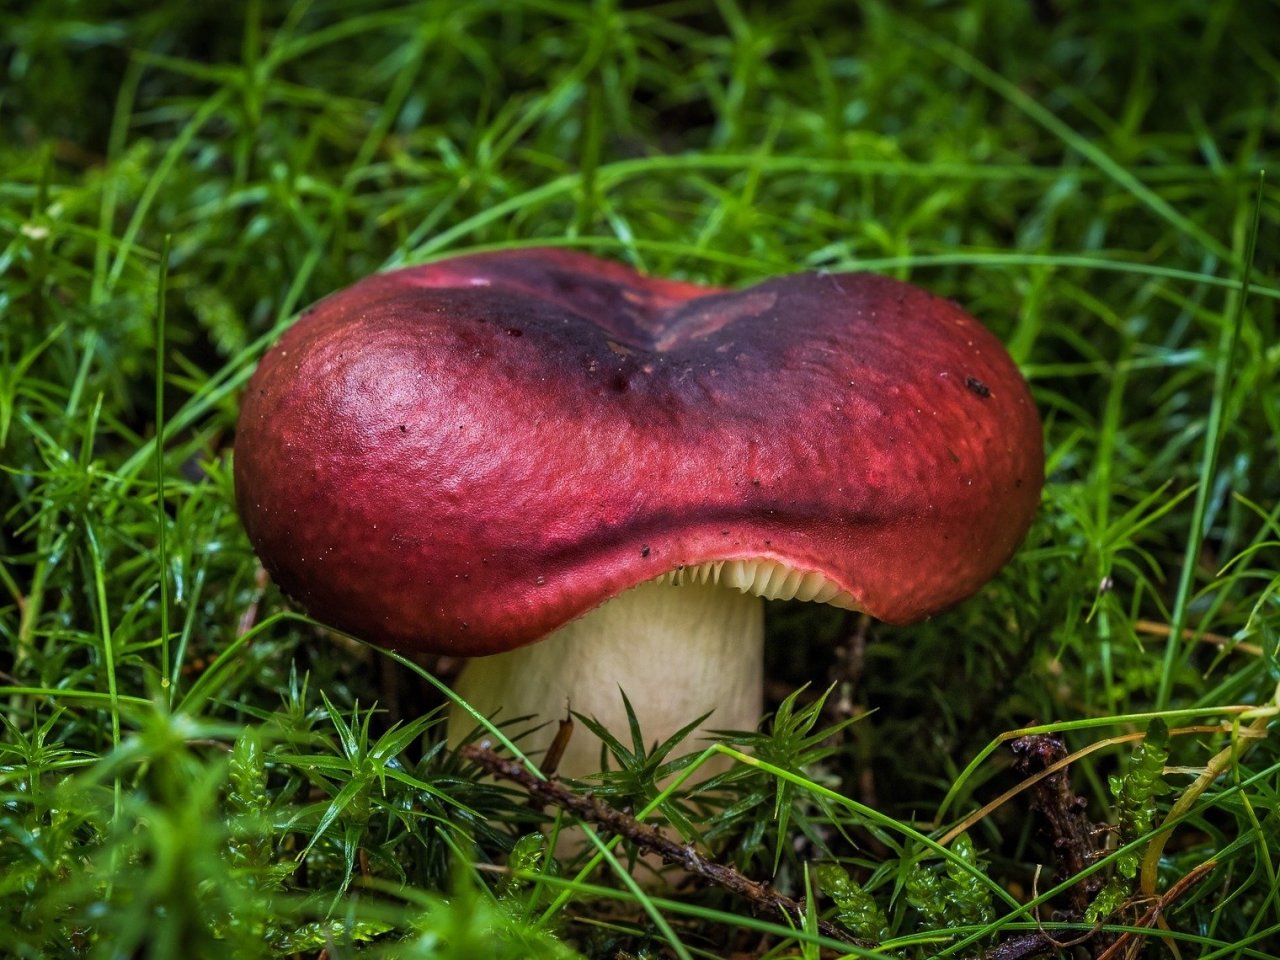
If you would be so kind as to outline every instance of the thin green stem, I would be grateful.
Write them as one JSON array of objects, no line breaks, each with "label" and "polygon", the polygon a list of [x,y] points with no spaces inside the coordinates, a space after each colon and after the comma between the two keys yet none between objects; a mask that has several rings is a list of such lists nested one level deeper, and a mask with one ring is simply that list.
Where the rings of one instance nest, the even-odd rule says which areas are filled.
[{"label": "thin green stem", "polygon": [[172,684],[173,666],[170,661],[169,602],[169,558],[166,533],[168,522],[165,482],[165,416],[164,409],[167,288],[172,237],[166,233],[163,242],[160,261],[157,295],[154,372],[155,384],[155,467],[157,546],[159,565],[160,633],[161,653],[161,686],[168,705],[172,709],[174,692]]},{"label": "thin green stem", "polygon": [[1205,427],[1204,442],[1196,495],[1171,618],[1171,633],[1165,650],[1155,702],[1158,711],[1170,702],[1179,667],[1185,659],[1186,644],[1183,635],[1200,560],[1201,549],[1208,532],[1205,525],[1210,496],[1214,493],[1218,463],[1226,428],[1225,413],[1231,401],[1231,388],[1245,310],[1250,290],[1250,276],[1253,265],[1263,200],[1264,175],[1259,172],[1251,225],[1247,235],[1238,293],[1235,297],[1231,318],[1223,330],[1215,367],[1212,399]]}]

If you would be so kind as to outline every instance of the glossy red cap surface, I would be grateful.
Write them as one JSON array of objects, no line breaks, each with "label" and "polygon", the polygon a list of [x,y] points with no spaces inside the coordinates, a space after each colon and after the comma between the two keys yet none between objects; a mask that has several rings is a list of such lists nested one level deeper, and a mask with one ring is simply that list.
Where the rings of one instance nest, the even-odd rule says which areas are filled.
[{"label": "glossy red cap surface", "polygon": [[236,443],[235,474],[239,509],[250,538],[275,582],[320,620],[378,644],[468,655],[495,653],[534,641],[618,593],[683,565],[752,557],[822,574],[878,619],[902,623],[926,617],[972,594],[1008,560],[1031,523],[1044,477],[1040,423],[1024,381],[998,340],[955,304],[900,282],[869,274],[797,274],[732,293],[647,277],[611,262],[559,249],[478,254],[371,277],[316,304],[264,358],[246,390]]}]

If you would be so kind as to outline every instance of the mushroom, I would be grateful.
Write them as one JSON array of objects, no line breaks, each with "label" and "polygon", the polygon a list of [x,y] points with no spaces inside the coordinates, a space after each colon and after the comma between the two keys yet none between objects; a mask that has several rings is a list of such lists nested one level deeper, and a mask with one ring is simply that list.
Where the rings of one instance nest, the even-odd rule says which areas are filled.
[{"label": "mushroom", "polygon": [[[754,728],[761,710],[762,597],[826,602],[901,624],[925,618],[971,595],[1007,561],[1029,528],[1044,477],[1040,424],[1026,385],[999,341],[954,303],[892,279],[869,274],[807,273],[776,278],[736,292],[644,276],[616,263],[553,248],[474,254],[370,277],[316,304],[267,353],[247,388],[235,446],[238,511],[272,579],[316,618],[375,644],[472,658],[457,689],[480,712],[554,719],[569,705],[623,734],[622,687],[648,738],[661,738],[705,712],[709,728]],[[571,776],[599,768],[600,743],[580,732],[560,768]],[[470,719],[454,719],[455,740]]]}]

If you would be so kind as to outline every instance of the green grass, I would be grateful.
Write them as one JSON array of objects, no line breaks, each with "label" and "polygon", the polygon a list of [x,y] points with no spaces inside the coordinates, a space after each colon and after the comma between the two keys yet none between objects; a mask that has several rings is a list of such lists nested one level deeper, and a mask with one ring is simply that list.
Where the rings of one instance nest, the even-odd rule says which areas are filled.
[{"label": "green grass", "polygon": [[[1122,803],[1109,790],[1154,715],[1174,729],[1147,823],[1087,869],[1105,877],[1132,852],[1156,894],[1211,861],[1204,879],[1166,906],[1167,932],[1134,925],[1151,904],[1137,899],[1107,922],[1156,956],[1247,958],[1280,953],[1280,749],[1272,722],[1280,679],[1280,330],[1280,8],[1273,2],[891,4],[504,0],[137,5],[29,2],[0,13],[0,781],[0,924],[6,953],[18,957],[668,957],[873,955],[820,938],[813,918],[857,919],[825,894],[789,927],[714,889],[655,897],[624,847],[556,864],[524,843],[509,872],[496,871],[518,839],[556,824],[442,746],[441,691],[423,675],[441,664],[395,658],[324,630],[295,611],[262,576],[235,514],[230,465],[239,392],[265,347],[307,303],[381,268],[472,250],[527,244],[570,245],[672,276],[733,285],[796,269],[871,269],[906,278],[959,301],[997,331],[1027,374],[1046,425],[1048,481],[1039,518],[1021,551],[995,582],[957,609],[917,627],[856,626],[838,612],[790,605],[770,609],[771,721],[719,747],[735,764],[713,787],[659,796],[651,758],[633,756],[599,790],[797,898],[813,892],[817,865],[838,863],[883,914],[882,955],[963,958],[1043,928],[1065,942],[1089,925],[1055,917],[1070,887],[1023,792],[967,824],[972,859],[950,829],[1017,783],[1006,742],[1014,730],[1056,731],[1080,755],[1070,773],[1093,821],[1117,821]],[[834,674],[832,649],[861,628],[867,646]]]}]

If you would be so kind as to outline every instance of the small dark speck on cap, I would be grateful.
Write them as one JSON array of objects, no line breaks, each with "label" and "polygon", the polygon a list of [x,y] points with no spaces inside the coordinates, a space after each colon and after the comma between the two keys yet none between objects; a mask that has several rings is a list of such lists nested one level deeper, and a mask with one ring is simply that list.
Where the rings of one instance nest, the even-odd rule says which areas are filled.
[{"label": "small dark speck on cap", "polygon": [[991,392],[988,386],[979,379],[972,376],[967,376],[965,382],[966,388],[979,397],[984,399],[989,398]]},{"label": "small dark speck on cap", "polygon": [[649,545],[646,544],[641,547],[640,554],[643,557],[648,557],[651,551]]}]

